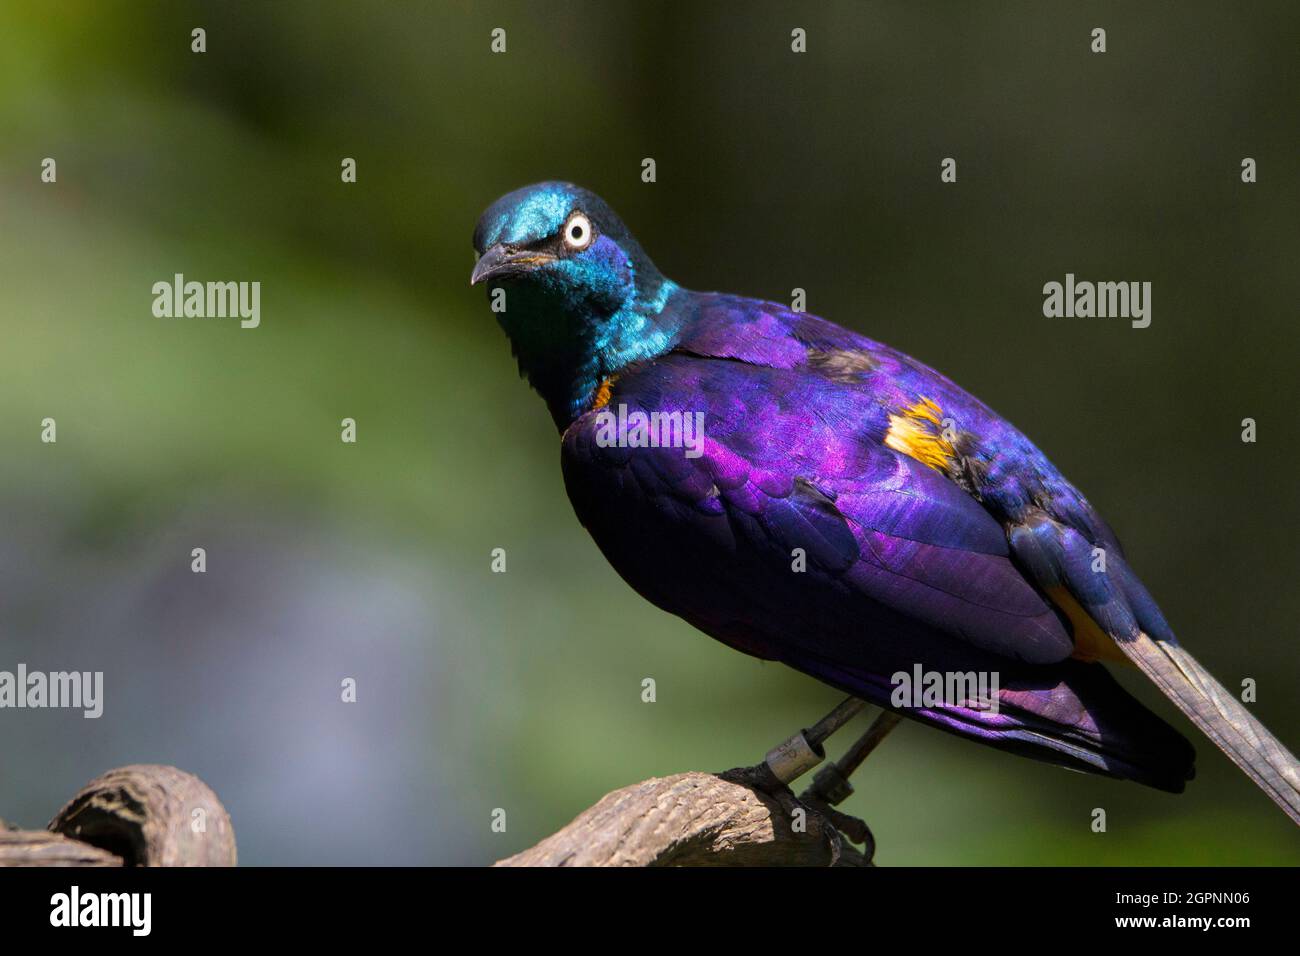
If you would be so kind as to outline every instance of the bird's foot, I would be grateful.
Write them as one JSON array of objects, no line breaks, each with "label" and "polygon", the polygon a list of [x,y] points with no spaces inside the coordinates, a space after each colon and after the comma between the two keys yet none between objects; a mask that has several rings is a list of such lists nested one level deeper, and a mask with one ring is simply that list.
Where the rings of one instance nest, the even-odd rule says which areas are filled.
[{"label": "bird's foot", "polygon": [[797,797],[799,803],[820,815],[852,842],[859,845],[866,865],[872,865],[876,846],[873,834],[865,821],[842,812],[816,798],[809,795],[809,790]]},{"label": "bird's foot", "polygon": [[768,796],[778,805],[782,819],[792,828],[804,833],[823,834],[830,845],[833,865],[871,866],[876,843],[866,822],[841,812],[808,791],[798,797],[772,770],[766,761],[757,765],[729,770],[717,776]]},{"label": "bird's foot", "polygon": [[728,771],[724,776],[773,797],[794,820],[795,811],[802,809],[805,821],[812,816],[838,839],[842,837],[862,846],[862,864],[870,865],[875,849],[874,837],[865,822],[834,808],[854,792],[849,777],[901,719],[891,711],[882,711],[867,730],[849,749],[841,759],[822,768],[814,777],[814,782],[797,797],[788,785],[825,759],[824,741],[868,705],[850,696],[813,727],[800,731],[770,751],[760,765]]}]

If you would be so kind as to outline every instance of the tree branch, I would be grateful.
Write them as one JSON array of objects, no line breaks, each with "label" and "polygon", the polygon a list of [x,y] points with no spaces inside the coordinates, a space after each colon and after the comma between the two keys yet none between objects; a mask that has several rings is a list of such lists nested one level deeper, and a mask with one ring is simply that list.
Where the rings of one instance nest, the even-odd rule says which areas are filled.
[{"label": "tree branch", "polygon": [[835,811],[802,803],[762,765],[716,774],[689,772],[662,778],[654,778],[611,792],[561,830],[527,850],[498,862],[496,866],[868,866],[871,862],[831,823]]},{"label": "tree branch", "polygon": [[236,845],[229,815],[212,790],[198,778],[172,767],[159,765],[134,765],[112,770],[91,781],[57,813],[46,831],[0,830],[0,866],[233,866],[236,862]]}]

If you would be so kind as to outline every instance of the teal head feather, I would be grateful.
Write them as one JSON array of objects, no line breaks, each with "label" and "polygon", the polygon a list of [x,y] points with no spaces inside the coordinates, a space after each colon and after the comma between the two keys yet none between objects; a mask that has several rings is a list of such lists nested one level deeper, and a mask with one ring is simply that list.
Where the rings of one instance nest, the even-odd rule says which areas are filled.
[{"label": "teal head feather", "polygon": [[679,288],[663,276],[614,212],[595,194],[566,182],[544,182],[513,191],[494,202],[480,218],[472,243],[479,256],[470,282],[487,284],[500,323],[508,335],[521,371],[544,399],[561,429],[590,406],[603,380],[631,363],[658,355],[670,348],[679,329],[670,303]]}]

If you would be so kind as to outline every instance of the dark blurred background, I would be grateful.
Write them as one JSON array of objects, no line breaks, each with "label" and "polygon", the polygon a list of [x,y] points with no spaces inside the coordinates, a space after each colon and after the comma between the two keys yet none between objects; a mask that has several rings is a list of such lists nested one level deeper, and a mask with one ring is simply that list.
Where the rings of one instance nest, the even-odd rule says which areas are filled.
[{"label": "dark blurred background", "polygon": [[[469,289],[470,236],[481,210],[499,194],[540,178],[568,178],[603,194],[666,273],[684,284],[783,300],[805,287],[810,310],[900,347],[955,378],[1026,430],[1108,517],[1181,638],[1230,687],[1258,680],[1257,714],[1293,748],[1300,747],[1295,381],[1298,346],[1300,8],[1293,3],[1004,4],[171,3],[4,4],[0,34],[0,669],[104,670],[105,714],[0,710],[0,816],[37,827],[90,776],[126,762],[170,762],[204,777],[230,809],[246,864],[484,863],[531,845],[611,789],[654,775],[748,764],[838,697],[801,675],[738,655],[643,602],[612,572],[572,515],[560,481],[557,437],[542,404],[522,382],[479,289]],[[1227,760],[1198,738],[1199,778],[1180,798],[1036,764],[907,723],[866,764],[847,809],[871,822],[883,864],[1300,863],[1294,828]],[[1153,325],[1141,332],[1116,319],[1044,319],[1041,287],[1070,271],[1083,279],[1152,281]],[[153,318],[151,285],[179,271],[194,280],[260,280],[262,327],[243,331],[234,320]],[[940,184],[939,162],[957,158],[958,184]],[[341,418],[358,420],[358,444],[339,442]],[[208,573],[190,573],[191,548],[207,548]],[[58,184],[39,182],[42,158],[57,159]],[[342,157],[358,160],[358,183],[340,183]],[[808,53],[790,53],[791,28],[807,29]],[[58,444],[39,442],[44,417],[58,420]],[[489,52],[491,28],[507,29],[507,53]],[[343,678],[357,678],[358,703],[339,702]],[[1108,833],[1089,831],[1094,806],[1108,810]],[[507,549],[508,573],[489,573],[494,547]],[[1245,156],[1258,160],[1259,183],[1240,182]],[[1258,444],[1240,441],[1246,416],[1259,420]],[[1153,690],[1140,695],[1193,734]],[[1108,30],[1105,55],[1088,50],[1096,26]],[[190,52],[192,28],[207,30],[207,53]],[[658,702],[641,703],[642,678],[657,680]],[[642,158],[657,160],[658,182],[640,181]],[[489,830],[496,807],[507,809],[507,833]]]}]

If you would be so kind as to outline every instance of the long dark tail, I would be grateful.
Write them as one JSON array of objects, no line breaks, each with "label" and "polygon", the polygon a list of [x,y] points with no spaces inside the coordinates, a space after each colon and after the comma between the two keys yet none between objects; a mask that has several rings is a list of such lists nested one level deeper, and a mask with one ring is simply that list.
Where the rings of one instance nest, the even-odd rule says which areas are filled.
[{"label": "long dark tail", "polygon": [[1300,763],[1238,700],[1221,685],[1181,646],[1155,640],[1140,631],[1135,639],[1117,641],[1124,652],[1198,728],[1247,774],[1295,823],[1300,824]]}]

